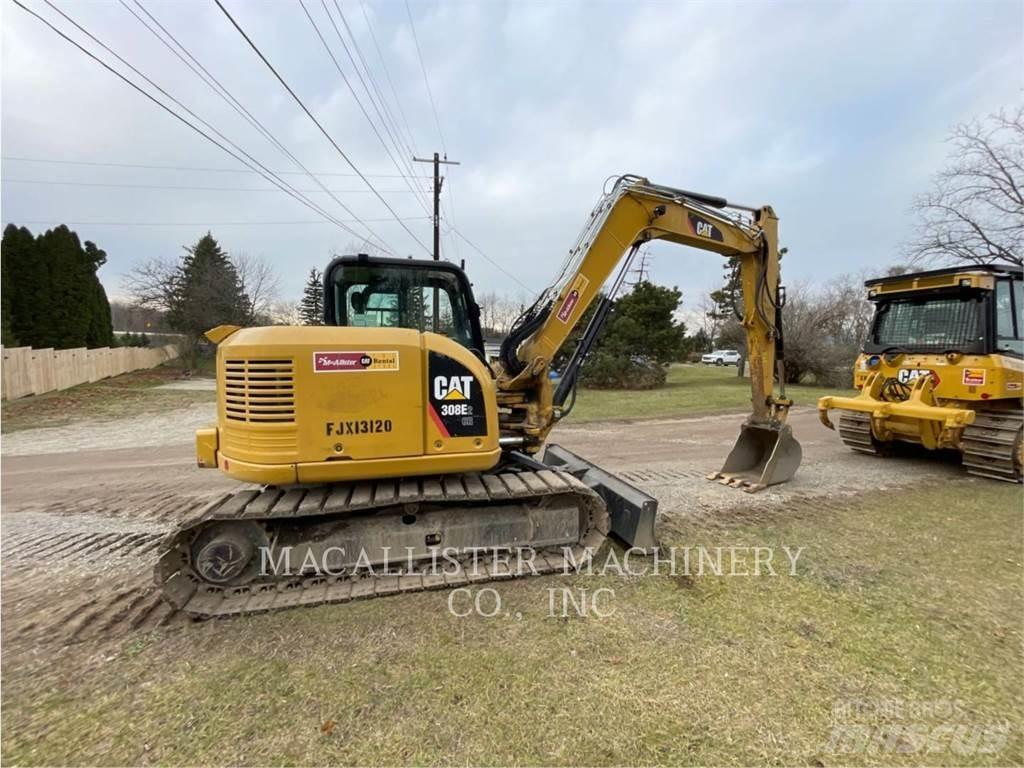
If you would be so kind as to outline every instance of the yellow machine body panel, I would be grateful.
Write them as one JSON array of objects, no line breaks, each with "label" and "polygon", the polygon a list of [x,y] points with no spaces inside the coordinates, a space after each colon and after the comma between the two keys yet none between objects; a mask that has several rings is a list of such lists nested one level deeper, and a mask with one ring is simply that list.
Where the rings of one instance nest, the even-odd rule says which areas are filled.
[{"label": "yellow machine body panel", "polygon": [[401,328],[308,327],[273,326],[235,330],[222,337],[217,350],[218,405],[216,430],[201,430],[197,435],[197,456],[200,466],[215,466],[236,479],[266,484],[318,483],[485,470],[495,465],[500,457],[495,389],[490,372],[470,351],[444,336]]},{"label": "yellow machine body panel", "polygon": [[[1009,398],[1021,398],[1024,385],[1024,361],[1005,355],[967,355],[911,354],[901,355],[891,361],[867,354],[859,354],[854,371],[854,388],[862,390],[870,375],[875,372],[911,385],[918,376],[928,375],[932,377],[936,397],[942,400],[971,401],[988,401]],[[879,358],[876,364],[872,365],[872,358]]]}]

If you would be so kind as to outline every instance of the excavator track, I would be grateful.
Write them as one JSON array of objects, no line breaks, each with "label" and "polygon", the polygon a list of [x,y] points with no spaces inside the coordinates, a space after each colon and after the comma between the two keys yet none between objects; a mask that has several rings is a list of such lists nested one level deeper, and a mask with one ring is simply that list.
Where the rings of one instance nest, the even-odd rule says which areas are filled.
[{"label": "excavator track", "polygon": [[1021,484],[1024,459],[1024,414],[1020,411],[993,411],[977,411],[973,424],[964,429],[961,440],[962,463],[971,475]]},{"label": "excavator track", "polygon": [[874,440],[871,430],[871,418],[869,414],[853,411],[840,411],[840,416],[838,424],[838,433],[843,443],[848,447],[854,450],[865,454],[878,456],[883,455],[880,444]]},{"label": "excavator track", "polygon": [[[609,511],[600,496],[568,472],[550,469],[508,469],[494,473],[394,479],[286,489],[273,487],[241,491],[218,498],[182,524],[164,540],[154,573],[155,581],[167,602],[193,616],[204,618],[245,614],[459,586],[480,582],[567,571],[587,562],[602,545],[609,531]],[[193,560],[194,545],[211,526],[240,520],[270,532],[284,526],[315,534],[326,526],[360,525],[395,531],[416,514],[465,515],[483,515],[518,506],[525,509],[531,523],[547,509],[562,508],[578,514],[580,523],[575,541],[555,546],[536,547],[533,559],[476,557],[460,554],[450,561],[404,559],[400,552],[384,569],[346,569],[342,572],[259,576],[244,583],[216,584],[200,575]],[[488,532],[504,523],[500,518]]]}]

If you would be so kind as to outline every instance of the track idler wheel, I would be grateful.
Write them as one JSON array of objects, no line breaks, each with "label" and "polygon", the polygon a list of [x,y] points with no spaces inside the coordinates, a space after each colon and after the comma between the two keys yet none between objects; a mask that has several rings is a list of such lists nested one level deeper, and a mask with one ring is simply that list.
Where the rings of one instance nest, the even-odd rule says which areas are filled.
[{"label": "track idler wheel", "polygon": [[262,527],[254,522],[228,521],[214,524],[201,532],[192,545],[190,551],[193,569],[198,576],[213,584],[221,585],[246,583],[256,576],[260,567],[260,549],[268,546],[268,539]]}]

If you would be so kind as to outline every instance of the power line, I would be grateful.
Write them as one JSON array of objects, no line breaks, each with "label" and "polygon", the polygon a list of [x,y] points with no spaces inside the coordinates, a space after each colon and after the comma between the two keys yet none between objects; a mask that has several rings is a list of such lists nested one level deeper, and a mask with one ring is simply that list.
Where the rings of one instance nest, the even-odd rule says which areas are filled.
[{"label": "power line", "polygon": [[[411,146],[406,142],[381,90],[361,50],[358,40],[348,22],[338,0],[332,0],[335,9],[347,32],[357,56],[362,65],[364,70],[383,111],[384,117],[388,118],[393,129],[391,133],[392,138],[399,150],[399,154],[404,153],[410,157],[415,153]],[[321,1],[326,11],[326,0]],[[406,169],[412,172],[411,165]],[[353,64],[358,75],[358,68]],[[381,114],[379,109],[377,114]]]},{"label": "power line", "polygon": [[[299,0],[299,4],[336,69],[387,155],[398,172],[403,174],[403,169],[395,158],[390,148],[381,135],[366,109],[358,97],[354,88],[345,74],[303,0]],[[361,77],[334,21],[325,3],[323,7],[335,32],[362,83]],[[410,189],[414,191],[411,181],[403,176]],[[369,96],[369,91],[363,81],[363,86]],[[370,97],[371,104],[376,108]],[[385,124],[385,130],[390,132]]]},{"label": "power line", "polygon": [[409,122],[386,64],[386,62],[375,34],[364,2],[360,0],[360,8],[375,48],[380,62],[401,117],[406,131],[407,139],[407,145],[413,154],[415,154],[415,143]]},{"label": "power line", "polygon": [[418,245],[429,253],[429,249],[420,241],[412,231],[398,216],[387,201],[376,190],[370,182],[354,164],[273,66],[226,9],[220,0],[214,0],[217,6],[276,78],[345,161],[360,177],[369,188],[374,191],[375,195],[394,218]]},{"label": "power line", "polygon": [[[237,154],[216,139],[156,98],[151,94],[56,27],[49,21],[23,4],[20,0],[11,0],[22,10],[34,17],[67,42],[77,48],[83,53],[176,119],[200,135],[239,162],[254,170],[254,164],[264,170],[259,173],[295,199],[325,218],[358,237],[363,237],[340,222],[314,203],[299,194],[285,182],[273,176],[260,164],[206,123],[196,116],[198,120],[208,126],[242,154]],[[149,79],[139,73],[144,79],[170,98],[174,99]],[[252,159],[251,163],[240,155]],[[191,114],[189,110],[176,102]]]},{"label": "power line", "polygon": [[[244,118],[274,146],[297,166],[347,214],[358,221],[359,217],[344,203],[339,199],[279,140],[214,76],[174,37],[142,4],[140,0],[135,0],[135,4],[161,29],[196,66],[189,62],[128,6],[125,0],[121,0],[121,4],[152,34],[180,60],[216,94]],[[363,225],[376,239],[381,240],[370,228]],[[197,70],[197,65],[206,77]]]},{"label": "power line", "polygon": [[[374,92],[382,107],[378,109],[372,94],[360,72],[359,67],[342,38],[327,6],[326,0],[320,0],[357,75],[398,152],[398,156],[402,159],[405,170],[411,177],[415,175],[410,159],[416,153],[407,145],[403,146],[400,132],[362,53],[357,40],[337,0],[333,0],[333,4],[349,36],[358,58],[361,63]],[[429,207],[424,202],[423,207],[425,212],[429,212]],[[389,117],[393,129],[388,126]]]},{"label": "power line", "polygon": [[480,248],[471,241],[452,225],[449,230],[460,238],[492,265],[524,289],[529,292],[533,290],[528,287],[512,274],[505,269],[498,263],[492,259]]},{"label": "power line", "polygon": [[[233,169],[218,167],[181,166],[153,164],[106,162],[22,157],[5,155],[0,158],[6,161],[12,161],[68,165],[78,165],[94,167],[105,167],[187,171],[242,174],[259,173],[249,168],[241,169]],[[314,171],[315,175],[320,176],[358,178],[357,174],[336,172]],[[278,171],[269,171],[276,176],[289,175],[308,175],[305,171]],[[403,176],[396,174],[365,174],[369,178],[403,178]],[[430,175],[416,175],[411,178],[430,179]]]},{"label": "power line", "polygon": [[408,0],[405,0],[405,5],[415,45],[416,50],[432,110],[435,122],[441,142],[443,153],[447,155],[446,146],[437,111],[420,47]]},{"label": "power line", "polygon": [[[404,1],[415,45],[416,50],[432,111],[445,159],[447,159],[447,149],[431,87],[418,39],[408,0]],[[452,215],[451,220],[454,227],[455,204],[451,181],[449,177],[449,196],[451,203]]]},{"label": "power line", "polygon": [[638,252],[639,259],[635,260],[635,264],[630,271],[630,275],[635,275],[635,280],[625,280],[626,285],[634,286],[643,281],[649,280],[650,270],[649,264],[652,257],[649,246],[645,246]]},{"label": "power line", "polygon": [[[51,0],[44,0],[44,2],[80,31],[92,40],[98,45],[116,58],[123,64],[183,110],[201,123],[264,171],[270,173],[267,168],[225,135],[190,109],[147,76],[106,45],[51,2]],[[269,179],[277,186],[283,186],[290,190],[289,194],[300,199],[305,200],[307,204],[316,205],[300,194],[292,187],[282,180],[278,179],[275,180]],[[369,239],[358,233],[350,227],[339,222],[339,226],[344,230],[360,238],[369,243]],[[337,201],[348,214],[354,218],[359,218],[339,200]],[[369,231],[373,237],[386,246],[385,241],[377,235],[368,227],[364,227]],[[316,206],[316,210],[324,215],[329,215],[320,206]],[[315,177],[314,181],[323,186]],[[245,163],[251,167],[251,164]],[[389,250],[392,250],[388,245]]]},{"label": "power line", "polygon": [[[242,187],[218,187],[138,184],[52,180],[17,179],[0,178],[0,182],[8,184],[27,184],[73,186],[166,190],[199,191],[250,192],[277,192],[277,189]],[[332,190],[306,189],[296,191],[302,194],[325,192],[351,194],[369,194],[371,190],[359,189],[338,189]],[[386,194],[407,194],[416,190],[400,189],[402,190],[386,190]],[[361,221],[355,217],[354,222]]]},{"label": "power line", "polygon": [[[224,101],[277,148],[287,154],[285,147],[250,114],[222,85],[152,14],[139,0],[135,0],[136,5],[161,31],[177,45],[181,52],[177,50],[148,23],[131,8],[125,0],[120,0],[120,4],[163,45]],[[183,56],[182,51],[188,58]]]}]

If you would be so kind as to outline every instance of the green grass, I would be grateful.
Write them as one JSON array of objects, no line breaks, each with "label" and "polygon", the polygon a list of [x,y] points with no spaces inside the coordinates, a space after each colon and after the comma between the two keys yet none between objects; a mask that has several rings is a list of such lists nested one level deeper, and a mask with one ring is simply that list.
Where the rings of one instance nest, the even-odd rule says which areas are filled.
[{"label": "green grass", "polygon": [[[665,528],[670,545],[804,547],[794,576],[549,577],[497,584],[504,606],[499,616],[456,618],[446,611],[447,593],[435,592],[218,622],[97,647],[73,647],[54,657],[4,654],[2,759],[9,764],[520,764],[569,765],[666,764],[796,764],[1005,765],[1022,763],[1023,598],[1021,489],[996,483],[960,481],[939,487],[920,487],[769,513],[723,516],[703,525],[675,516]],[[836,712],[852,702],[872,703],[890,714],[841,716],[843,722],[935,727],[1009,725],[1010,737],[1002,751],[991,755],[917,752],[833,753],[827,748]],[[607,618],[550,618],[548,588],[615,588]],[[938,711],[944,702],[955,702],[958,713],[953,719]],[[894,716],[893,701],[908,713]],[[934,709],[913,717],[911,709]]]},{"label": "green grass", "polygon": [[[736,368],[729,366],[673,365],[668,371],[666,386],[655,390],[633,391],[580,389],[574,410],[566,423],[617,419],[650,418],[703,413],[736,409],[748,409],[750,402],[750,380],[738,377]],[[787,393],[797,405],[814,406],[820,396],[856,394],[854,390],[831,389],[805,385],[786,387]]]},{"label": "green grass", "polygon": [[209,391],[159,390],[154,388],[181,378],[182,366],[177,360],[155,368],[141,370],[63,390],[3,402],[0,406],[0,429],[4,434],[31,428],[64,426],[82,420],[112,420],[143,413],[183,407],[199,402],[215,402],[215,392]]}]

